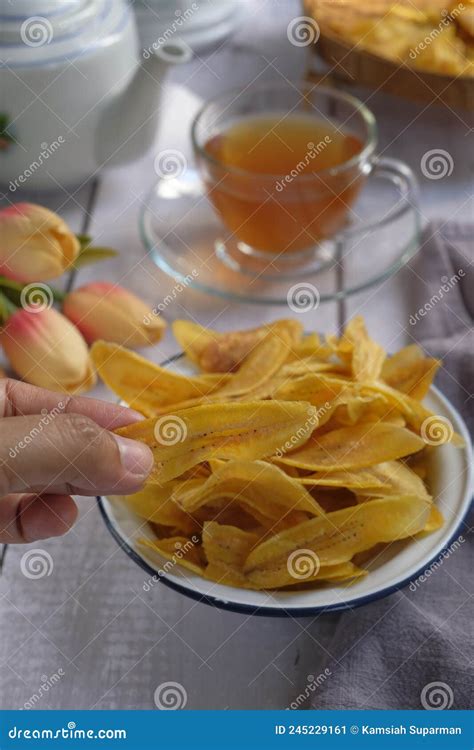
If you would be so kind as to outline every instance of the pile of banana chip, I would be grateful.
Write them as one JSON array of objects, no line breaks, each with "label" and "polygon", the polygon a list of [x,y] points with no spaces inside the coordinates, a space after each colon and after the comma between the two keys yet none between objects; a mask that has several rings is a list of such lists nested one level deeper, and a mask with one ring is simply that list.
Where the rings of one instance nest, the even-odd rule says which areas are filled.
[{"label": "pile of banana chip", "polygon": [[351,582],[368,573],[363,566],[394,541],[418,537],[441,528],[444,519],[433,501],[426,479],[430,453],[445,442],[463,443],[446,419],[427,410],[421,403],[441,362],[426,357],[417,345],[410,345],[389,357],[368,335],[362,318],[353,318],[341,337],[306,335],[297,320],[282,320],[251,330],[220,333],[183,320],[174,323],[173,334],[198,372],[190,377],[162,368],[115,344],[97,341],[92,348],[93,361],[106,384],[121,398],[148,418],[116,431],[120,434],[145,442],[154,451],[155,467],[144,490],[126,499],[132,511],[151,525],[157,539],[140,539],[140,545],[208,579],[231,586],[254,589],[309,588],[325,582]]}]

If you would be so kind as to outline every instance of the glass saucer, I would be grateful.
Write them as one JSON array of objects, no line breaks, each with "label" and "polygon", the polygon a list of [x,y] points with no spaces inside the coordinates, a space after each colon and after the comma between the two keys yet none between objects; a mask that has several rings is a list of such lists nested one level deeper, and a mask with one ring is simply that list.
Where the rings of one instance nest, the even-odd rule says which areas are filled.
[{"label": "glass saucer", "polygon": [[287,304],[290,287],[300,283],[317,289],[319,303],[343,298],[378,284],[400,269],[418,250],[421,230],[416,181],[410,169],[399,160],[383,158],[377,161],[351,212],[351,219],[344,231],[303,254],[276,257],[263,253],[257,256],[246,254],[245,248],[225,227],[209,202],[201,178],[195,169],[188,168],[180,176],[160,179],[146,198],[140,216],[140,233],[147,252],[156,265],[176,280],[207,293],[237,301],[261,304]]}]

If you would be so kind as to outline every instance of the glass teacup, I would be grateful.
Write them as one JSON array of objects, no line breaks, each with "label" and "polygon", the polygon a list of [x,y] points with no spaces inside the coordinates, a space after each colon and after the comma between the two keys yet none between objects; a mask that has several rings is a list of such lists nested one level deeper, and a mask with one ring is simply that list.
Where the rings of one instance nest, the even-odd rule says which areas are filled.
[{"label": "glass teacup", "polygon": [[323,86],[282,82],[251,85],[243,90],[235,90],[206,103],[196,117],[192,127],[192,138],[197,162],[209,199],[241,251],[257,257],[300,255],[317,249],[324,240],[332,238],[347,225],[355,201],[372,167],[376,140],[376,124],[373,114],[355,97]]}]

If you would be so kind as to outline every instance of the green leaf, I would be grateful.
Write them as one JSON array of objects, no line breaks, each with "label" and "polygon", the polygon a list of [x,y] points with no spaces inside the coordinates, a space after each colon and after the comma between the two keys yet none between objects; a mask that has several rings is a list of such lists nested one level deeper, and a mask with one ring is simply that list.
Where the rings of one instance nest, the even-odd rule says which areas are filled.
[{"label": "green leaf", "polygon": [[115,257],[119,254],[116,250],[106,247],[92,247],[88,246],[81,250],[73,265],[76,270],[84,266],[104,260]]}]

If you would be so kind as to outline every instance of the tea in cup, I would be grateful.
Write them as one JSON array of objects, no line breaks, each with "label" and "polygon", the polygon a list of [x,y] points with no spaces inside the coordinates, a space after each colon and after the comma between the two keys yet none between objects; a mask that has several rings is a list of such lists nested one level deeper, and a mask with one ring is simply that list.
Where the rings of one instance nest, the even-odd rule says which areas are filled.
[{"label": "tea in cup", "polygon": [[334,237],[346,224],[356,198],[371,170],[371,160],[376,144],[375,118],[364,105],[352,96],[317,85],[282,83],[252,85],[243,91],[231,92],[206,104],[193,122],[192,136],[198,166],[211,202],[224,224],[236,239],[241,250],[252,255],[292,255],[313,250],[325,239]]}]

